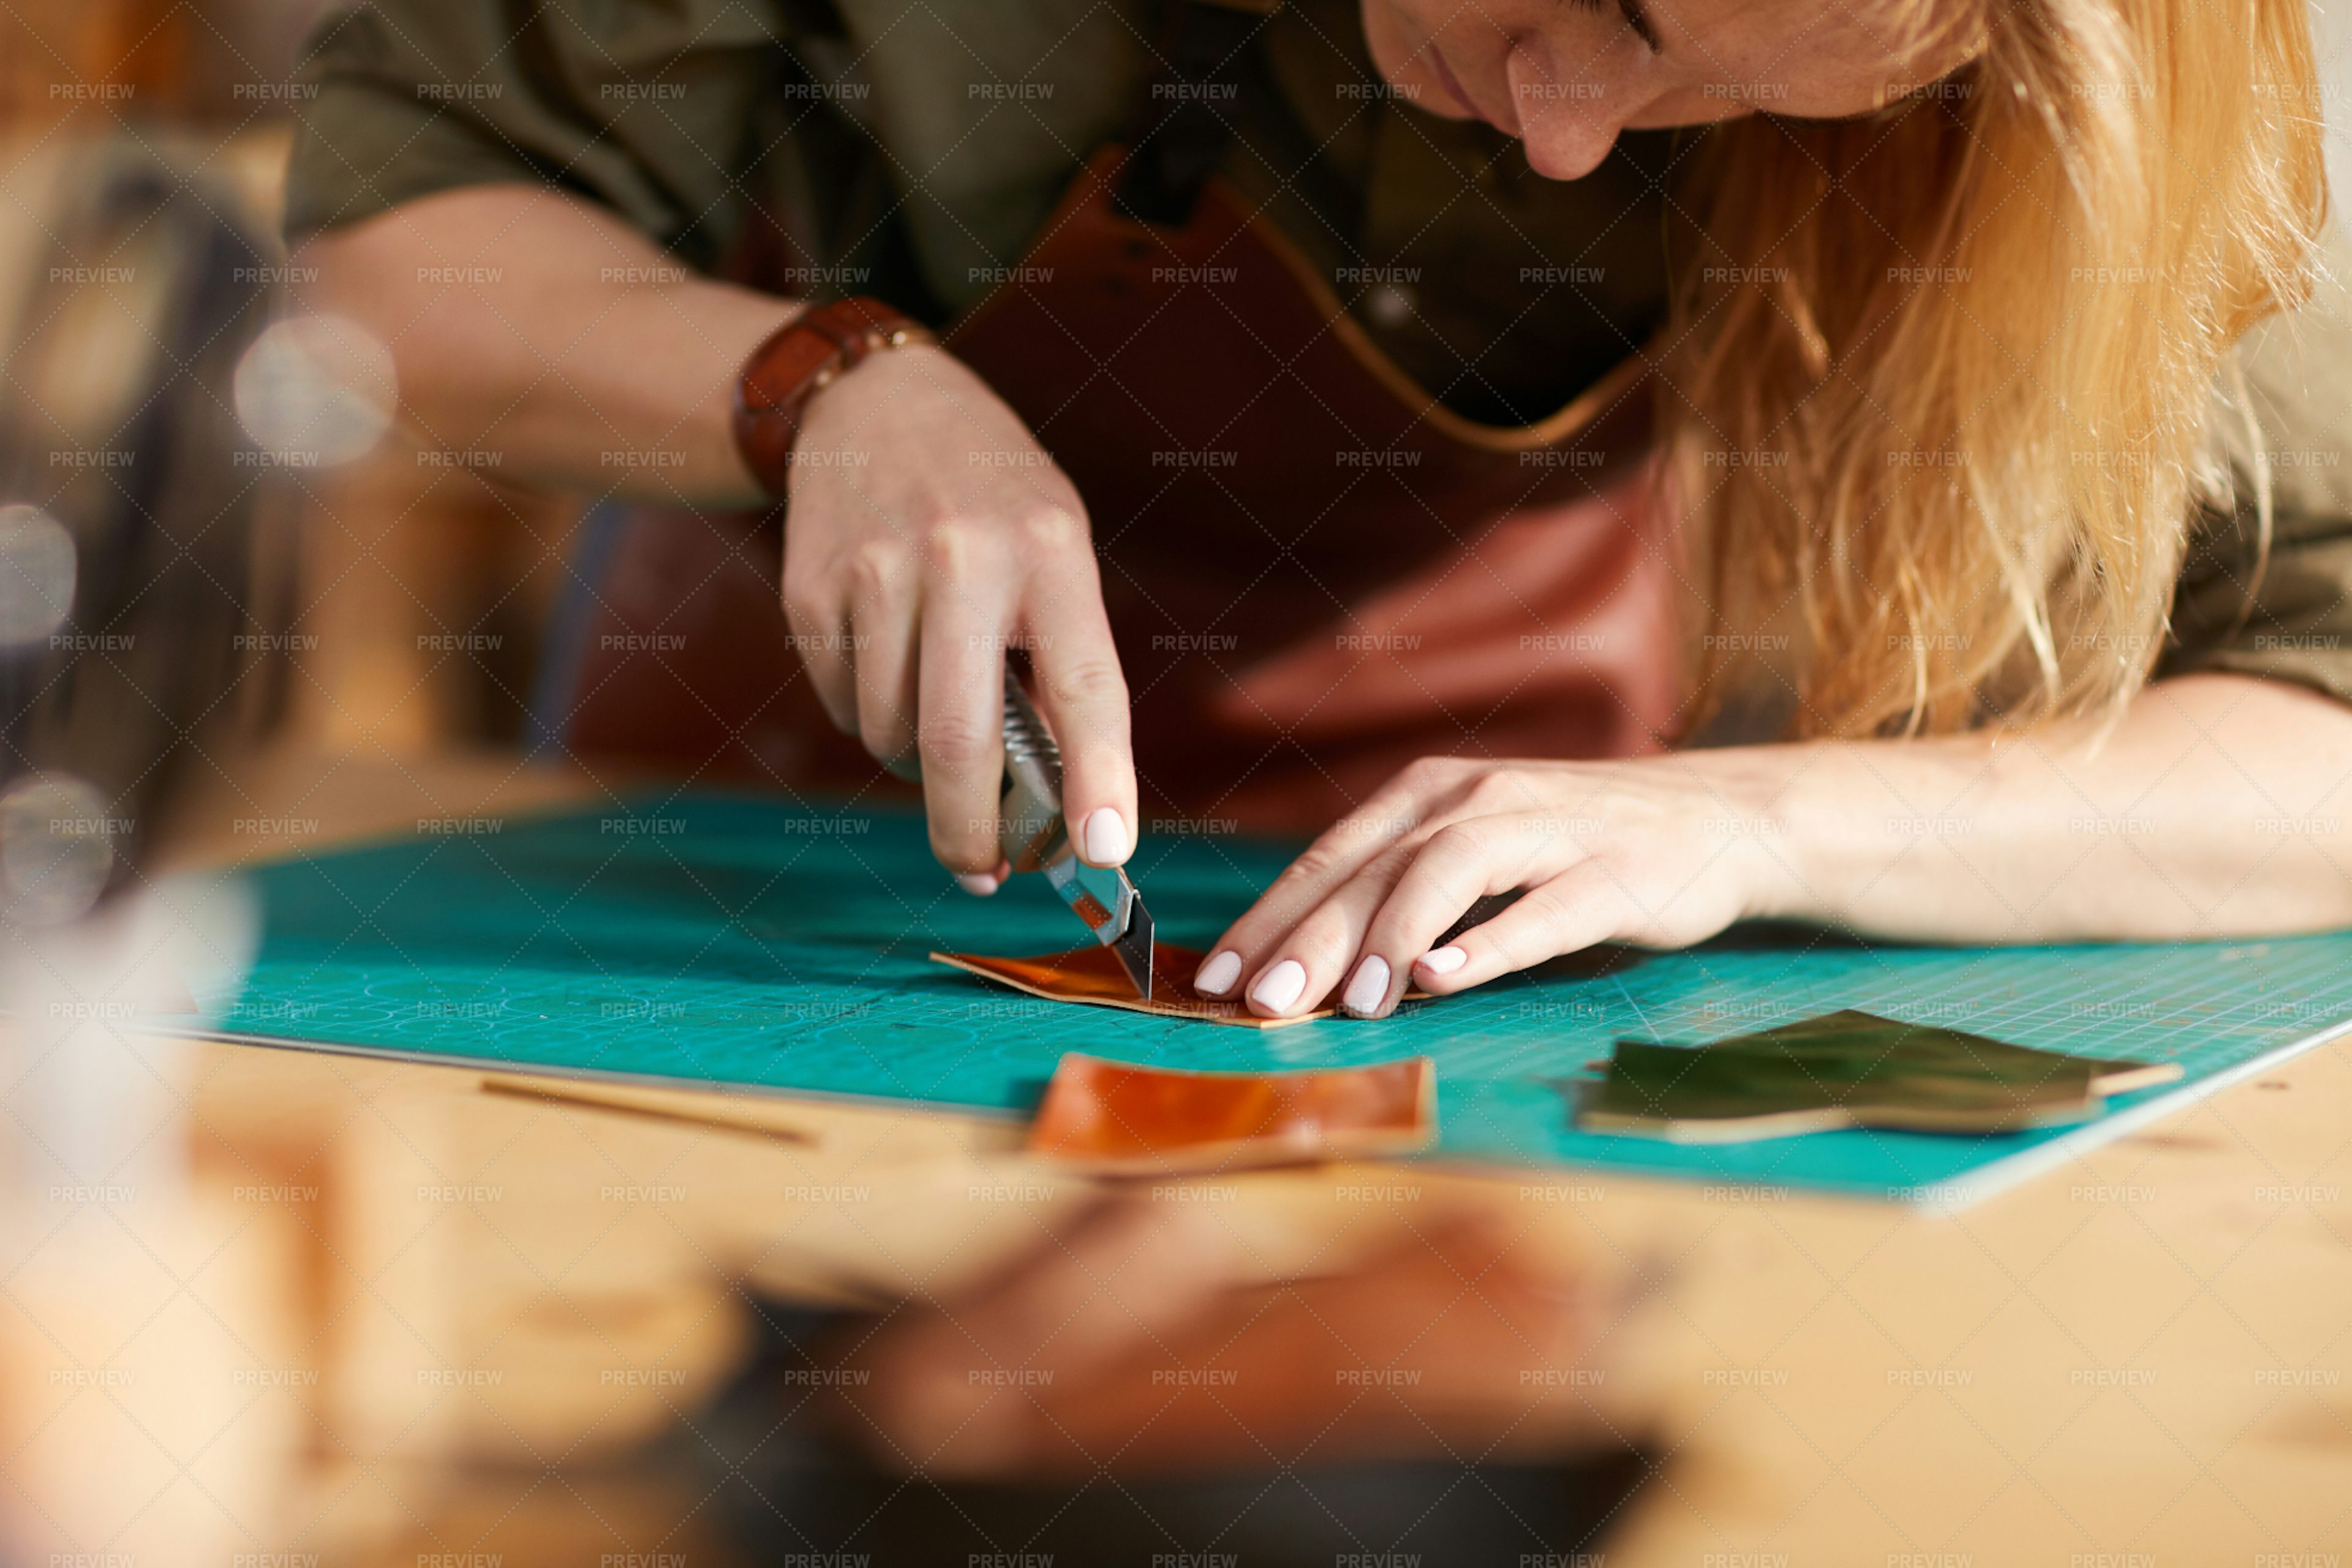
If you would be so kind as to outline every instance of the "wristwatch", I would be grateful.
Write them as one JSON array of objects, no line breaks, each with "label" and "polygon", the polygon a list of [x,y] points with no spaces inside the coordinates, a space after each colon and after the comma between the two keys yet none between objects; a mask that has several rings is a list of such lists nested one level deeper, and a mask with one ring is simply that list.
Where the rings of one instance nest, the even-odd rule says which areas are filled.
[{"label": "wristwatch", "polygon": [[878,350],[937,342],[933,334],[916,321],[881,300],[868,297],[856,297],[809,309],[765,340],[747,359],[736,389],[732,423],[737,447],[765,492],[779,502],[787,499],[793,450],[807,405],[817,393]]}]

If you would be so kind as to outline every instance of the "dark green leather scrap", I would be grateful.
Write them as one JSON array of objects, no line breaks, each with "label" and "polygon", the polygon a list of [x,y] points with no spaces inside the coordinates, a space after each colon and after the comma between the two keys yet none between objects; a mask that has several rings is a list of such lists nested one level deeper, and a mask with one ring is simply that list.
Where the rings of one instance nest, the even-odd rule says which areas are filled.
[{"label": "dark green leather scrap", "polygon": [[1632,1133],[1685,1142],[1747,1141],[1857,1126],[1949,1132],[2002,1132],[2087,1121],[2105,1110],[2105,1095],[2177,1079],[2178,1065],[2105,1060],[2041,1050],[1938,1026],[1906,1024],[1852,1009],[1693,1047],[1620,1039],[1602,1081],[1584,1087],[1577,1120],[1590,1131]]}]

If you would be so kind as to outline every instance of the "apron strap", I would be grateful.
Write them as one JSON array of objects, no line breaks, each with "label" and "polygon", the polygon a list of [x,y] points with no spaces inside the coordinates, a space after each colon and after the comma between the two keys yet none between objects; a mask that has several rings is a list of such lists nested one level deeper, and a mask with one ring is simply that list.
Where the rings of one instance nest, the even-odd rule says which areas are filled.
[{"label": "apron strap", "polygon": [[1188,222],[1201,189],[1221,165],[1234,136],[1240,84],[1259,34],[1283,0],[1172,0],[1162,63],[1150,84],[1141,131],[1112,200],[1121,216],[1178,227]]}]

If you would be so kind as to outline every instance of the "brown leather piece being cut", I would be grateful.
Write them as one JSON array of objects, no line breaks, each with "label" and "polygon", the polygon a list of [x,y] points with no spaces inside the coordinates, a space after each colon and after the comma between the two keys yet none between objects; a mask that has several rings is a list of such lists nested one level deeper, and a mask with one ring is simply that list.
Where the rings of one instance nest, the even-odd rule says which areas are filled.
[{"label": "brown leather piece being cut", "polygon": [[1230,1073],[1184,1071],[1108,1061],[1075,1052],[1063,1056],[1032,1126],[1029,1152],[1111,1174],[1171,1173],[1412,1153],[1426,1148],[1435,1138],[1435,1074],[1432,1058],[1417,1057],[1370,1067],[1296,1072]]},{"label": "brown leather piece being cut", "polygon": [[1114,952],[1100,945],[1037,957],[1013,958],[931,952],[929,958],[1046,999],[1118,1007],[1157,1015],[1261,1028],[1281,1027],[1328,1016],[1335,1009],[1326,1008],[1284,1018],[1265,1018],[1251,1014],[1241,999],[1203,996],[1191,984],[1206,955],[1165,942],[1153,944],[1153,996],[1149,1002],[1139,996]]},{"label": "brown leather piece being cut", "polygon": [[[1139,998],[1115,953],[1105,946],[1092,945],[1066,952],[1022,958],[930,952],[929,959],[1001,983],[1044,999],[1116,1007],[1156,1015],[1264,1029],[1285,1027],[1332,1016],[1338,1009],[1327,1006],[1288,1017],[1269,1018],[1253,1015],[1238,997],[1210,997],[1194,991],[1192,981],[1206,956],[1185,947],[1156,942],[1153,948],[1153,998]],[[1429,994],[1409,987],[1399,1002],[1426,1000]]]}]

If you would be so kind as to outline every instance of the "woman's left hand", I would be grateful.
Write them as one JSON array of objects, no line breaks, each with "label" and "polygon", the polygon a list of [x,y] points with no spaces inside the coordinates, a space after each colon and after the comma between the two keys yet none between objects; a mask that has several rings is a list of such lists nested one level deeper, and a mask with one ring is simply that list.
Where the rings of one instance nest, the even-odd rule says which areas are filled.
[{"label": "woman's left hand", "polygon": [[[1419,761],[1314,843],[1216,944],[1195,982],[1205,994],[1241,994],[1258,1016],[1288,1016],[1317,1007],[1337,987],[1344,1009],[1360,1016],[1384,1016],[1412,982],[1431,994],[1452,994],[1559,954],[1611,940],[1664,949],[1703,941],[1740,918],[1781,910],[1789,872],[1774,851],[1780,826],[1763,814],[1772,770],[1752,765],[1756,752],[1722,752],[1604,763]],[[1507,910],[1431,951],[1478,898],[1517,889],[1526,893]]]},{"label": "woman's left hand", "polygon": [[[1421,761],[1317,841],[1219,942],[1194,983],[1209,995],[1242,994],[1260,1016],[1293,1016],[1337,992],[1349,1013],[1384,1016],[1411,983],[1444,994],[1603,941],[1668,949],[1701,941],[1743,917],[1815,921],[1866,938],[1971,944],[2094,941],[2200,941],[2335,929],[2352,923],[2351,705],[2282,682],[2196,674],[2150,685],[2111,723],[2094,718],[1942,737],[1725,747],[1605,763]],[[1440,941],[1479,897],[1527,889],[1516,904],[1450,941]]]}]

